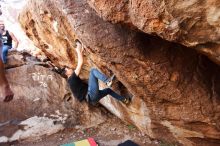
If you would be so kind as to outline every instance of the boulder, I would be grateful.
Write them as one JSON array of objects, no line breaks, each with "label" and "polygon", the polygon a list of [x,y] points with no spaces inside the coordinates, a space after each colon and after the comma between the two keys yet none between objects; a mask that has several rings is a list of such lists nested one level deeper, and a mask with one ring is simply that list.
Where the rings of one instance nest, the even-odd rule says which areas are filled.
[{"label": "boulder", "polygon": [[120,24],[124,24],[131,28],[140,30],[145,33],[159,36],[164,39],[169,41],[176,42],[182,44],[186,46],[190,46],[196,49],[205,54],[214,61],[220,64],[220,33],[219,29],[220,15],[220,2],[217,0],[208,0],[203,2],[199,0],[187,1],[179,1],[175,0],[171,1],[167,0],[164,1],[160,0],[115,0],[114,2],[106,0],[88,0],[88,2],[93,9],[97,12],[99,16],[105,20],[115,23]]},{"label": "boulder", "polygon": [[[220,72],[219,66],[215,64],[205,57],[194,50],[180,44],[169,42],[158,37],[146,34],[150,29],[148,24],[145,25],[146,31],[141,32],[129,27],[120,24],[116,24],[103,20],[103,16],[99,14],[91,6],[95,1],[73,0],[47,1],[40,0],[38,1],[30,0],[28,5],[21,14],[19,18],[22,26],[28,35],[36,44],[40,48],[47,54],[51,61],[60,66],[64,64],[74,68],[77,60],[74,55],[69,55],[74,47],[71,40],[78,38],[82,41],[86,48],[85,58],[86,62],[82,71],[83,77],[88,79],[88,74],[89,70],[93,65],[109,75],[113,72],[116,76],[116,81],[114,84],[113,89],[124,96],[128,96],[132,97],[132,102],[128,107],[109,97],[104,98],[101,102],[107,109],[124,121],[133,124],[152,138],[189,145],[201,145],[204,143],[208,145],[218,145],[220,141],[220,127],[219,123],[220,117],[220,79],[218,75]],[[170,41],[177,41],[184,34],[179,34],[178,23],[172,20],[169,14],[163,16],[170,19],[166,22],[171,28],[171,33],[166,33],[165,23],[154,21],[157,25],[154,31],[162,32],[164,38]],[[129,21],[128,23],[134,25],[122,13],[115,12],[114,7],[126,12],[126,6],[120,1],[109,2],[105,1],[114,14],[111,18],[119,17]],[[165,2],[154,2],[155,6],[145,11],[138,10],[138,12],[154,17],[152,13],[161,14],[159,7],[167,6]],[[214,42],[218,39],[217,35],[212,38],[206,38]],[[205,38],[200,39],[196,37],[201,44]],[[65,45],[59,40],[67,40]],[[194,42],[194,38],[188,37],[190,41]],[[171,34],[176,35],[179,37],[171,37]],[[159,9],[151,10],[156,7]],[[133,11],[137,11],[134,7]]]},{"label": "boulder", "polygon": [[[13,101],[6,103],[0,102],[0,143],[28,139],[36,140],[40,138],[45,135],[50,135],[56,133],[61,130],[65,128],[73,128],[78,127],[85,128],[95,126],[102,123],[106,120],[106,116],[102,114],[101,110],[94,108],[90,107],[84,102],[81,103],[72,96],[68,86],[65,78],[53,71],[54,69],[50,67],[45,67],[47,63],[39,62],[38,63],[37,59],[25,53],[14,52],[9,54],[9,58],[7,66],[11,66],[6,71],[6,75],[8,79],[10,85],[12,89],[15,94]],[[18,62],[15,67],[14,62]]]}]

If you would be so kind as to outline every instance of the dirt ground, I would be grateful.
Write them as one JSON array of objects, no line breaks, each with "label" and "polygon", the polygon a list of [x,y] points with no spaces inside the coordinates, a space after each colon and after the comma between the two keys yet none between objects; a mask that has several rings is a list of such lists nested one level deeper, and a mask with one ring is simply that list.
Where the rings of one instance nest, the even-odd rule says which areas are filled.
[{"label": "dirt ground", "polygon": [[116,146],[121,143],[125,142],[127,140],[131,140],[140,145],[141,146],[158,146],[159,142],[150,140],[149,137],[144,134],[141,133],[137,128],[132,125],[127,125],[124,123],[119,119],[110,114],[109,115],[110,117],[108,121],[95,127],[92,127],[87,129],[69,128],[64,129],[64,130],[57,133],[49,136],[45,136],[40,139],[36,140],[32,140],[20,141],[15,142],[6,144],[0,144],[0,146],[56,146],[67,143],[72,143],[70,142],[81,140],[90,137],[94,138],[99,144],[101,146]]}]

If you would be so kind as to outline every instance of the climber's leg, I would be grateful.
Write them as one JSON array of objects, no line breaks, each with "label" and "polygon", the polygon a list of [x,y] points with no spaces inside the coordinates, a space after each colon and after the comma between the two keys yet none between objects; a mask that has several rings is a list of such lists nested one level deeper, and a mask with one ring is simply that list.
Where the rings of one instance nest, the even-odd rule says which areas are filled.
[{"label": "climber's leg", "polygon": [[[4,65],[2,60],[0,57],[0,92],[1,94],[0,95],[3,97],[0,97],[1,98],[0,100],[6,102],[8,102],[12,100],[14,95],[14,94],[11,89],[5,75]],[[0,46],[0,50],[2,53],[2,49]]]},{"label": "climber's leg", "polygon": [[124,101],[125,99],[125,98],[115,92],[111,89],[109,88],[105,88],[107,89],[99,90],[97,95],[95,96],[91,95],[90,98],[91,102],[96,103],[104,97],[108,95],[110,95],[114,98],[120,101]]},{"label": "climber's leg", "polygon": [[105,83],[106,83],[110,80],[106,75],[102,73],[98,70],[94,68],[92,68],[90,72],[90,76],[89,80],[90,78],[89,82],[93,82],[94,80],[98,80],[98,79]]},{"label": "climber's leg", "polygon": [[108,77],[102,76],[99,74],[98,73],[96,70],[97,69],[91,69],[89,78],[88,87],[88,95],[90,96],[90,100],[96,100],[94,99],[98,96],[99,92],[99,87],[98,80],[97,76],[99,76],[103,81],[108,79],[106,78]]},{"label": "climber's leg", "polygon": [[112,90],[113,89],[108,88],[101,90],[99,90],[99,88],[98,79],[104,82],[105,83],[109,82],[110,79],[105,75],[100,72],[96,69],[92,69],[90,72],[89,82],[88,93],[90,99],[88,100],[92,103],[96,103],[100,100],[107,95],[110,95],[116,99],[122,101],[122,102],[126,100],[126,99],[127,98],[123,97]]},{"label": "climber's leg", "polygon": [[[90,72],[88,87],[88,92],[91,97],[92,98],[96,98],[100,97],[99,92],[99,85],[98,80],[100,80],[105,83],[109,82],[110,79],[107,76],[96,69],[94,68],[92,68]],[[107,92],[102,93],[104,94]]]},{"label": "climber's leg", "polygon": [[9,49],[11,49],[11,46],[5,45],[3,45],[2,50],[2,59],[4,64],[6,64],[7,60],[8,52]]}]

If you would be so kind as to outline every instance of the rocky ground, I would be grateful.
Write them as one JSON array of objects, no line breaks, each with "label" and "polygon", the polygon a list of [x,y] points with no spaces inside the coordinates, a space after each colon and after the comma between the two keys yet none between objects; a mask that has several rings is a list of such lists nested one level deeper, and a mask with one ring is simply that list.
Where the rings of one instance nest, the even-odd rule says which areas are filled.
[{"label": "rocky ground", "polygon": [[[132,125],[128,125],[122,122],[122,121],[111,114],[110,113],[106,113],[108,116],[108,121],[90,128],[83,129],[79,128],[78,129],[74,128],[67,128],[55,134],[48,136],[44,136],[36,141],[19,141],[8,144],[4,144],[4,146],[8,146],[12,145],[17,146],[52,146],[59,145],[88,138],[89,137],[93,137],[100,145],[101,146],[116,146],[121,143],[126,141],[127,140],[131,140],[140,145],[141,146],[156,146],[160,145],[159,142],[150,140],[149,137],[143,134],[137,129]],[[101,108],[103,107],[99,107],[97,108]]]}]

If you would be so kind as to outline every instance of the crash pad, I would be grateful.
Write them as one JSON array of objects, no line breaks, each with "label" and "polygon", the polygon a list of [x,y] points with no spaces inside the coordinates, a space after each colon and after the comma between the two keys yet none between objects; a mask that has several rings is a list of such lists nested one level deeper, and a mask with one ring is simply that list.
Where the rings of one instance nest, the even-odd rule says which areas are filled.
[{"label": "crash pad", "polygon": [[94,139],[93,138],[89,138],[84,140],[79,141],[66,144],[60,145],[63,146],[98,146]]}]

